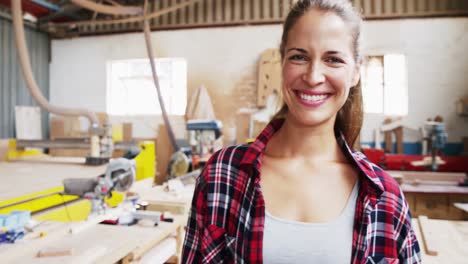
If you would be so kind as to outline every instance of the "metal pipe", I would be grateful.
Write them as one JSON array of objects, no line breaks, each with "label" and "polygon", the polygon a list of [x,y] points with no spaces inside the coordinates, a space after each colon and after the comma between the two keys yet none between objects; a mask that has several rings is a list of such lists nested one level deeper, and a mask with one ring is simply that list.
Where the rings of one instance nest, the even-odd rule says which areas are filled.
[{"label": "metal pipe", "polygon": [[81,7],[100,13],[114,15],[135,15],[142,14],[143,11],[141,7],[133,6],[113,6],[105,5],[87,0],[71,0],[72,3]]}]

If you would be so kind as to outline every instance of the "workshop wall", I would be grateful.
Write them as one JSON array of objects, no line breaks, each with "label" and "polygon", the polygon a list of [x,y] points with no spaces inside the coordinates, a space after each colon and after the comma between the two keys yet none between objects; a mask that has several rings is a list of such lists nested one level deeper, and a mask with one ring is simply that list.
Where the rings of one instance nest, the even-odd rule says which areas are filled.
[{"label": "workshop wall", "polygon": [[[407,118],[416,127],[423,125],[423,121],[438,114],[443,116],[446,121],[450,142],[461,142],[461,138],[468,130],[468,120],[455,115],[455,101],[468,93],[466,84],[468,76],[466,55],[468,22],[468,18],[442,18],[437,19],[368,21],[364,25],[364,53],[399,52],[407,55],[409,86],[409,114]],[[188,95],[202,83],[206,86],[213,100],[215,112],[227,128],[235,126],[235,113],[242,108],[249,108],[255,106],[257,65],[260,54],[266,49],[278,47],[282,28],[278,25],[165,31],[154,32],[152,35],[157,57],[185,57],[188,63]],[[110,60],[142,58],[146,57],[143,34],[127,34],[52,41],[51,86],[51,102],[77,107],[87,107],[96,111],[106,111],[106,62]],[[366,115],[365,125],[362,135],[362,142],[369,142],[373,140],[373,130],[381,124],[383,117],[378,115]],[[418,136],[407,133],[404,141],[413,142],[418,140]]]},{"label": "workshop wall", "polygon": [[[30,94],[24,81],[19,63],[15,44],[14,33],[11,21],[0,18],[0,138],[10,138],[15,137],[15,106],[19,105],[24,106],[37,106]],[[45,34],[26,26],[25,33],[29,54],[31,61],[31,65],[36,81],[45,97],[48,98],[49,94],[49,37]],[[42,110],[42,134],[46,136],[48,129],[48,115]]]}]

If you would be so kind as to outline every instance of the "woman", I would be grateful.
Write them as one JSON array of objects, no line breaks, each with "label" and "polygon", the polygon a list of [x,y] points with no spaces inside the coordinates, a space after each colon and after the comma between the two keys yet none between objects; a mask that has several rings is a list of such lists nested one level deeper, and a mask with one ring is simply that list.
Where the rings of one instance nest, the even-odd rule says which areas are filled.
[{"label": "woman", "polygon": [[397,183],[380,168],[366,160],[361,153],[352,151],[348,146],[354,145],[362,124],[362,99],[359,81],[359,68],[360,64],[359,41],[361,19],[347,0],[299,0],[293,7],[285,21],[281,45],[284,106],[252,144],[225,148],[212,156],[197,182],[183,250],[183,263],[409,263],[420,263],[419,246],[411,226],[411,218],[407,203]]}]

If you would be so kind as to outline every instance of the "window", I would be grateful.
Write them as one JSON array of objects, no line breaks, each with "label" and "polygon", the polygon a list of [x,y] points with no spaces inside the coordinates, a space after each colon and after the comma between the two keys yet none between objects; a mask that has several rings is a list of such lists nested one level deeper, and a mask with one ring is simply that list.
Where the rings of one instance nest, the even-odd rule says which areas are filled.
[{"label": "window", "polygon": [[381,56],[370,56],[365,59],[361,70],[363,98],[364,102],[364,109],[365,113],[373,113],[396,116],[404,116],[408,114],[408,101],[407,78],[406,72],[407,72],[405,55],[400,54],[389,54]]},{"label": "window", "polygon": [[[113,61],[108,63],[107,68],[108,79],[107,98],[107,112],[113,115],[158,115],[162,113],[159,103],[156,89],[153,83],[151,71],[151,67],[147,59],[133,59],[135,60]],[[187,65],[185,59],[175,58],[163,58],[155,60],[162,95],[166,111],[171,115],[184,115],[186,106],[187,96]]]}]

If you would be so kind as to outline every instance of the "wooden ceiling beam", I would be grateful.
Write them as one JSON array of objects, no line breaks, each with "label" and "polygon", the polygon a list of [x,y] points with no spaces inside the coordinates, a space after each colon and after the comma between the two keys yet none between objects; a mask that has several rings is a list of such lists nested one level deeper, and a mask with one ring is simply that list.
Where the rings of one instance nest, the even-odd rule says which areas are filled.
[{"label": "wooden ceiling beam", "polygon": [[[51,28],[67,27],[70,28],[74,28],[80,26],[87,26],[106,25],[140,22],[144,20],[146,16],[140,15],[142,16],[137,16],[120,19],[108,20],[83,21],[72,22],[58,23],[48,23]],[[147,19],[152,19],[179,9],[195,3],[201,0],[187,0],[187,1],[180,3],[174,5],[154,12],[147,15]],[[83,1],[81,0],[72,0],[75,1]]]},{"label": "wooden ceiling beam", "polygon": [[112,6],[94,2],[89,0],[71,0],[72,3],[86,9],[100,13],[112,15],[141,15],[143,12],[142,8],[138,6],[116,6],[114,5]]}]

